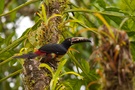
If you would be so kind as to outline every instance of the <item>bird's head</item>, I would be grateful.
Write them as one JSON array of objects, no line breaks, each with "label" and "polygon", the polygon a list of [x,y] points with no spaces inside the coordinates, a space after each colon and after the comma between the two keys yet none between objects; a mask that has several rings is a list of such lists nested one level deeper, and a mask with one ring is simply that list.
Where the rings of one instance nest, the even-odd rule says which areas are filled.
[{"label": "bird's head", "polygon": [[62,42],[62,46],[63,45],[67,48],[69,48],[71,45],[83,42],[91,42],[91,40],[87,38],[83,37],[70,37],[72,38],[67,38]]}]

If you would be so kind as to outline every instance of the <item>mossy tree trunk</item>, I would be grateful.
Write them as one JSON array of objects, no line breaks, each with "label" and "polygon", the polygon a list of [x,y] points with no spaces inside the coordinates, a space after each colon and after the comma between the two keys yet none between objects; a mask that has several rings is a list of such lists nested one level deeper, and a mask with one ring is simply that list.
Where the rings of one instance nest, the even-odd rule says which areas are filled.
[{"label": "mossy tree trunk", "polygon": [[[37,12],[37,13],[41,19],[41,23],[36,32],[35,37],[37,40],[39,46],[41,46],[45,44],[52,43],[57,43],[59,39],[61,36],[61,32],[60,25],[62,22],[62,18],[61,16],[65,8],[66,2],[65,0],[47,0],[46,2],[42,2],[41,7],[41,11]],[[40,63],[41,65],[40,58],[39,60],[33,59],[26,59],[24,62],[23,67],[24,73],[23,71],[24,77],[24,85],[26,90],[42,90],[46,89],[49,90],[49,85],[52,78],[51,74],[49,70],[45,68],[39,68]],[[45,64],[47,64],[55,71],[57,67],[58,61],[56,60],[50,60],[50,61]],[[48,58],[44,58],[44,61],[41,62],[43,62]]]},{"label": "mossy tree trunk", "polygon": [[101,64],[103,71],[102,80],[103,84],[103,90],[134,90],[133,84],[135,65],[132,59],[129,45],[129,43],[130,45],[128,36],[125,31],[114,29],[116,28],[110,28],[110,29],[105,26],[102,27],[98,29],[101,34],[100,41],[100,45],[99,49],[101,56],[100,64]]}]

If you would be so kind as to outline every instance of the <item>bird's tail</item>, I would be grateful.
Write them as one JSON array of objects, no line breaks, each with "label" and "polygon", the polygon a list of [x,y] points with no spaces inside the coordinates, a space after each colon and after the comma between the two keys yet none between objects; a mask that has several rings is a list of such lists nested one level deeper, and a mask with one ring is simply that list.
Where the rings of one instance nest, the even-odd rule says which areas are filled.
[{"label": "bird's tail", "polygon": [[29,54],[25,54],[18,56],[14,56],[14,58],[21,58],[26,59],[26,58],[30,59],[34,58],[38,56],[36,53],[27,53]]}]

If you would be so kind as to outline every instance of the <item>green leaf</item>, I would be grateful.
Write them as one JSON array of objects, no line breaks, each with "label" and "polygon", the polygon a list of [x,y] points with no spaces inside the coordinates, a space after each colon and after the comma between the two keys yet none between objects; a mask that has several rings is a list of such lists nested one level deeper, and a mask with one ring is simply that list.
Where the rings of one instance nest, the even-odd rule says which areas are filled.
[{"label": "green leaf", "polygon": [[135,35],[135,31],[127,31],[128,36],[132,37],[133,36]]},{"label": "green leaf", "polygon": [[89,73],[90,69],[89,63],[85,60],[83,59],[82,58],[81,63],[82,67],[86,70],[87,73]]},{"label": "green leaf", "polygon": [[109,7],[105,8],[106,11],[110,11],[119,12],[121,10],[119,8],[115,7]]},{"label": "green leaf", "polygon": [[90,80],[96,80],[98,78],[90,72],[88,74],[86,70],[84,70],[86,69],[82,67],[82,66],[76,59],[73,55],[73,53],[72,55],[70,51],[68,54],[72,59],[73,61],[76,65],[78,67],[81,69],[89,81]]},{"label": "green leaf", "polygon": [[61,75],[61,77],[68,74],[72,74],[77,76],[81,78],[82,80],[83,78],[83,77],[77,73],[75,72],[69,71],[71,72],[65,72],[65,73]]},{"label": "green leaf", "polygon": [[0,37],[0,45],[2,45],[4,41],[4,38]]},{"label": "green leaf", "polygon": [[9,57],[13,56],[14,52],[13,54],[14,51],[13,50],[3,53],[1,53],[0,58],[0,60],[4,60],[8,58]]},{"label": "green leaf", "polygon": [[66,81],[63,82],[63,83],[67,90],[74,90],[74,88],[72,86],[70,82]]},{"label": "green leaf", "polygon": [[82,83],[83,83],[82,80],[76,79],[70,79],[66,82],[69,82],[71,84],[68,86],[72,86],[73,90],[80,90]]},{"label": "green leaf", "polygon": [[97,2],[99,5],[100,6],[103,8],[107,7],[106,6],[106,4],[104,0],[97,0]]},{"label": "green leaf", "polygon": [[12,32],[5,40],[5,44],[8,45],[12,42],[12,38],[15,34],[15,32]]},{"label": "green leaf", "polygon": [[45,3],[41,4],[42,9],[43,19],[45,22],[46,23],[47,23],[47,19],[46,12],[46,8],[44,4]]},{"label": "green leaf", "polygon": [[21,37],[13,42],[13,43],[7,46],[7,47],[0,51],[0,54],[5,53],[3,52],[8,51],[12,49],[18,45],[21,43],[19,42],[21,42],[28,36],[24,35],[26,36]]},{"label": "green leaf", "polygon": [[112,16],[104,15],[105,17],[110,19],[116,23],[117,25],[121,25],[120,24],[123,19],[122,17]]},{"label": "green leaf", "polygon": [[3,13],[4,6],[5,0],[0,0],[0,14]]},{"label": "green leaf", "polygon": [[52,79],[50,83],[50,88],[51,90],[55,90],[57,82],[58,82],[59,76],[60,73],[64,65],[67,61],[68,60],[64,60],[60,62],[56,71],[55,74],[54,74]]},{"label": "green leaf", "polygon": [[[0,14],[0,18],[2,16],[5,16],[12,13],[13,12],[19,10],[19,9],[24,7],[32,3],[39,1],[40,0],[31,0],[17,7],[12,10],[10,10],[10,11],[6,13]],[[0,1],[1,1],[2,0],[0,0]],[[0,7],[1,7],[1,6],[0,5]]]},{"label": "green leaf", "polygon": [[131,44],[131,46],[130,47],[133,59],[135,62],[135,41],[130,42]]},{"label": "green leaf", "polygon": [[42,63],[38,66],[40,67],[44,67],[48,69],[51,73],[53,75],[54,74],[52,68],[48,65],[44,63]]},{"label": "green leaf", "polygon": [[64,88],[66,87],[62,84],[59,84],[56,88],[55,90],[65,90],[66,89],[67,90],[67,88]]},{"label": "green leaf", "polygon": [[31,28],[27,28],[23,33],[21,37],[22,37],[27,34],[33,29]]},{"label": "green leaf", "polygon": [[135,29],[135,22],[133,18],[131,18],[127,21],[127,25],[130,30],[134,31]]},{"label": "green leaf", "polygon": [[135,45],[135,41],[130,41],[131,45]]},{"label": "green leaf", "polygon": [[7,79],[20,73],[21,71],[22,73],[22,69],[18,70],[12,73],[6,77],[5,77],[1,79],[0,78],[0,82],[1,82]]},{"label": "green leaf", "polygon": [[37,30],[37,27],[38,29],[40,25],[42,20],[40,19],[39,18],[31,28],[33,30]]},{"label": "green leaf", "polygon": [[0,65],[1,66],[10,61],[14,58],[12,57],[9,58],[1,62]]}]

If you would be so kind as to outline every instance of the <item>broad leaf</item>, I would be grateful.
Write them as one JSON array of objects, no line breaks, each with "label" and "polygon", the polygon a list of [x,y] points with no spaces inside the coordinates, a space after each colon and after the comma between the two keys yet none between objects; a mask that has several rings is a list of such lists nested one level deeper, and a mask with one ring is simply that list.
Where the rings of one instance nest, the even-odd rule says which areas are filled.
[{"label": "broad leaf", "polygon": [[4,6],[5,0],[0,0],[0,14],[3,13]]}]

